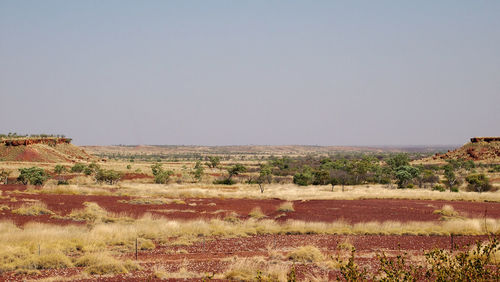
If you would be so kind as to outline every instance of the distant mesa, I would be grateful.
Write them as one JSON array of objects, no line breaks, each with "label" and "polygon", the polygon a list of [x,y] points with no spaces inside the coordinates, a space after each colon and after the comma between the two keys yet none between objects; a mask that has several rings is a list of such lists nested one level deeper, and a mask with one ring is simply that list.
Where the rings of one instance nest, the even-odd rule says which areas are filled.
[{"label": "distant mesa", "polygon": [[65,162],[92,161],[96,158],[86,153],[83,149],[71,144],[72,139],[64,137],[29,137],[25,136],[21,137],[17,136],[13,137],[8,136],[0,138],[0,161],[40,162],[46,162],[50,163]]},{"label": "distant mesa", "polygon": [[474,137],[470,139],[470,142],[457,149],[448,152],[443,154],[437,154],[431,158],[435,160],[460,159],[477,161],[494,162],[500,162],[500,137]]},{"label": "distant mesa", "polygon": [[47,137],[45,138],[21,138],[5,139],[0,141],[0,142],[5,144],[7,146],[24,146],[36,144],[44,144],[52,146],[54,146],[58,144],[70,144],[72,139],[68,138]]},{"label": "distant mesa", "polygon": [[474,137],[470,139],[471,141],[471,143],[475,143],[484,142],[488,143],[493,142],[500,142],[500,137]]}]

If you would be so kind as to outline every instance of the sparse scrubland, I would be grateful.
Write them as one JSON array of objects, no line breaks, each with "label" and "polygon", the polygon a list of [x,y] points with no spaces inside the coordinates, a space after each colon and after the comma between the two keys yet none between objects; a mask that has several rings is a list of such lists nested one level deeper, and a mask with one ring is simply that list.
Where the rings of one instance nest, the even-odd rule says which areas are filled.
[{"label": "sparse scrubland", "polygon": [[[307,281],[404,279],[411,277],[426,280],[440,280],[446,272],[452,279],[491,280],[498,279],[500,255],[495,237],[500,236],[500,217],[497,211],[500,200],[498,185],[500,171],[497,164],[462,160],[422,163],[422,158],[432,155],[427,153],[366,152],[359,152],[307,155],[238,154],[186,155],[100,155],[110,158],[104,162],[95,157],[72,163],[42,163],[0,162],[0,182],[8,185],[0,185],[0,277],[7,280],[44,279],[54,280],[95,279],[143,280],[154,279],[224,279],[250,281]],[[358,215],[361,206],[378,198],[377,214]],[[420,241],[423,247],[410,243],[401,249],[398,243]],[[466,245],[476,241],[482,242],[477,247]],[[306,211],[320,204],[322,210]],[[343,216],[333,216],[344,208]],[[422,243],[433,239],[435,243]]]}]

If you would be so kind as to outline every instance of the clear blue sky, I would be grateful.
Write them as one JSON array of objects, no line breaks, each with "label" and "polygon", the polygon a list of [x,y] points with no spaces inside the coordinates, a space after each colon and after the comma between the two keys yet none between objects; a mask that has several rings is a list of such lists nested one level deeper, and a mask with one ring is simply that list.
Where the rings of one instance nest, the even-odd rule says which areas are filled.
[{"label": "clear blue sky", "polygon": [[74,138],[76,144],[194,144],[215,145],[238,144],[392,145],[465,143],[470,136],[500,135],[500,1],[199,1],[46,1],[0,0],[0,132],[37,133],[62,133]]}]

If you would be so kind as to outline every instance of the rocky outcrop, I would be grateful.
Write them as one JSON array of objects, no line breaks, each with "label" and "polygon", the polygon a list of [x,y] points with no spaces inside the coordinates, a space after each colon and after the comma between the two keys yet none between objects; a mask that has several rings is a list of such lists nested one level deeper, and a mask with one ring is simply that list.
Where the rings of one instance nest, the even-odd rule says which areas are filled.
[{"label": "rocky outcrop", "polygon": [[488,143],[493,142],[500,142],[500,137],[474,137],[470,139],[471,141],[471,143],[475,143],[484,142]]},{"label": "rocky outcrop", "polygon": [[500,137],[474,137],[476,138],[471,138],[471,142],[466,144],[459,148],[448,152],[443,154],[437,154],[431,158],[435,160],[460,159],[477,161],[496,162],[500,162]]},{"label": "rocky outcrop", "polygon": [[0,141],[2,143],[6,145],[7,146],[24,146],[36,144],[45,144],[51,146],[55,146],[59,144],[70,144],[72,139],[68,138],[16,138],[14,139],[5,139]]}]

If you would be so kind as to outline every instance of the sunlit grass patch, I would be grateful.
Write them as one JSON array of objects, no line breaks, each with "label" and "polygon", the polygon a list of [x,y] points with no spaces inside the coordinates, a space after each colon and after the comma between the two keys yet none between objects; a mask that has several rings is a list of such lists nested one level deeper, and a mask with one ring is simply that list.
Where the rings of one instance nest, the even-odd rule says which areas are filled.
[{"label": "sunlit grass patch", "polygon": [[253,218],[260,219],[266,217],[266,216],[263,212],[260,207],[256,207],[254,208],[250,211],[249,216]]},{"label": "sunlit grass patch", "polygon": [[325,257],[320,250],[316,247],[311,245],[306,245],[308,246],[303,246],[296,249],[287,254],[287,258],[290,260],[297,262],[317,262],[321,261],[325,259]]},{"label": "sunlit grass patch", "polygon": [[284,212],[291,212],[295,211],[294,206],[292,202],[285,202],[281,204],[280,205],[277,210],[277,211]]},{"label": "sunlit grass patch", "polygon": [[49,210],[46,204],[42,202],[38,202],[26,203],[24,204],[20,207],[16,209],[12,210],[12,213],[22,215],[29,216],[48,215],[52,215],[56,214],[53,211]]}]

